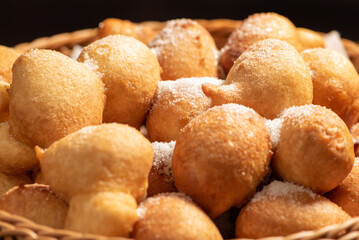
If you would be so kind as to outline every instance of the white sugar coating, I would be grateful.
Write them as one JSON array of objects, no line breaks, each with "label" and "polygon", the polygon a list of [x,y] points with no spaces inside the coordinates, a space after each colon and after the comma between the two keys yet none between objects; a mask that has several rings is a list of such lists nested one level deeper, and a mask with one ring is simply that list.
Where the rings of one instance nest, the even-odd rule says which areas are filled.
[{"label": "white sugar coating", "polygon": [[306,104],[308,105],[294,106],[290,107],[282,111],[279,116],[281,118],[287,118],[285,117],[294,118],[300,118],[310,116],[319,110],[317,109],[320,108],[326,109],[325,107],[311,104]]},{"label": "white sugar coating", "polygon": [[282,197],[286,198],[286,200],[290,201],[293,203],[297,203],[297,200],[298,196],[305,194],[306,195],[314,200],[314,199],[318,198],[319,195],[315,193],[308,188],[288,182],[283,182],[275,180],[268,185],[263,188],[260,192],[256,193],[251,201],[252,202],[257,202],[266,199],[275,200],[278,198]]},{"label": "white sugar coating", "polygon": [[266,120],[265,123],[268,133],[269,133],[272,144],[272,149],[274,149],[278,144],[280,140],[280,135],[283,121],[284,120],[280,118],[276,118],[272,120]]},{"label": "white sugar coating", "polygon": [[174,81],[160,81],[158,85],[158,88],[156,94],[156,98],[161,98],[162,95],[170,93],[175,94],[180,97],[180,96],[184,94],[188,95],[189,94],[194,96],[203,97],[205,96],[202,90],[202,84],[209,84],[222,85],[224,82],[224,80],[220,80],[216,78],[210,77],[195,77],[191,78],[184,78],[178,79]]},{"label": "white sugar coating", "polygon": [[[161,48],[162,46],[172,44],[170,45],[176,46],[176,41],[184,39],[189,33],[184,26],[189,25],[198,25],[198,23],[190,19],[186,19],[182,18],[184,19],[178,19],[167,21],[166,26],[161,30],[159,34],[157,34],[153,40],[148,44],[150,48]],[[154,53],[157,53],[157,50],[154,50]]]},{"label": "white sugar coating", "polygon": [[[152,41],[148,43],[148,45],[156,56],[160,56],[163,52],[163,48],[167,46],[171,46],[170,48],[180,52],[184,50],[179,48],[182,42],[189,38],[196,39],[196,37],[203,34],[201,25],[197,22],[193,20],[184,18],[180,19],[171,20],[167,22],[165,27],[156,35]],[[214,44],[213,49],[214,56],[217,56],[217,50]],[[188,27],[193,26],[195,27]],[[217,64],[217,62],[214,63]]]},{"label": "white sugar coating", "polygon": [[334,50],[340,53],[347,58],[349,58],[347,53],[342,43],[340,34],[339,32],[334,30],[328,33],[324,36],[325,46],[328,49]]},{"label": "white sugar coating", "polygon": [[152,197],[147,198],[146,200],[140,203],[136,211],[139,218],[141,219],[145,217],[146,210],[147,210],[146,206],[149,204],[151,206],[155,205],[160,204],[160,200],[163,198],[171,197],[174,198],[179,198],[183,200],[188,202],[193,203],[193,200],[188,196],[184,193],[178,192],[171,192],[169,193],[160,193]]},{"label": "white sugar coating", "polygon": [[83,47],[79,45],[75,45],[72,50],[70,57],[75,60],[77,60],[77,59],[83,50],[84,49]]},{"label": "white sugar coating", "polygon": [[231,103],[229,104],[225,104],[220,106],[214,107],[211,109],[215,110],[219,108],[224,110],[225,112],[237,115],[243,115],[247,118],[249,118],[253,116],[258,115],[254,110],[248,107],[242,105]]},{"label": "white sugar coating", "polygon": [[167,175],[171,181],[173,181],[172,170],[172,158],[174,149],[176,142],[177,141],[173,141],[169,142],[153,142],[152,145],[154,151],[153,166],[155,169],[159,170],[159,172]]}]

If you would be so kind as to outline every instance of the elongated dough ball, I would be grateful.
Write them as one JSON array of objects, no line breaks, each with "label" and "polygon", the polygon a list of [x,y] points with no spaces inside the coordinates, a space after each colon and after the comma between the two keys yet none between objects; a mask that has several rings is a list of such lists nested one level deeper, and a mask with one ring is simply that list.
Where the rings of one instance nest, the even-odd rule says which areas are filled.
[{"label": "elongated dough ball", "polygon": [[116,122],[130,125],[139,129],[145,118],[145,116],[150,107],[151,101],[155,93],[160,77],[160,66],[155,56],[146,45],[134,38],[120,35],[114,35],[96,41],[84,48],[78,60],[91,68],[100,75],[106,89],[106,102],[104,112],[104,122]]},{"label": "elongated dough ball", "polygon": [[335,203],[339,206],[351,216],[354,217],[359,216],[359,162],[359,158],[356,158],[354,164],[353,168],[348,176],[344,180],[341,184],[340,184],[334,189],[326,194],[325,196]]},{"label": "elongated dough ball", "polygon": [[92,193],[76,195],[71,200],[68,214],[66,218],[65,228],[71,230],[84,233],[88,233],[109,236],[127,237],[132,230],[134,225],[138,218],[136,213],[137,207],[136,200],[131,195],[120,192],[101,192],[97,193]]},{"label": "elongated dough ball", "polygon": [[161,81],[156,92],[153,104],[146,121],[146,127],[148,131],[149,139],[152,141],[160,141],[164,142],[176,140],[182,128],[194,117],[206,110],[211,106],[211,101],[202,91],[201,85],[207,83],[217,84],[218,85],[223,83],[223,81],[213,78],[204,77],[202,78],[188,78],[178,79],[175,81]]},{"label": "elongated dough ball", "polygon": [[102,115],[104,104],[104,87],[97,75],[82,64],[58,52],[49,50],[39,50],[35,49],[22,54],[13,65],[13,81],[10,88],[10,120],[11,131],[17,140],[31,146],[38,145],[42,147],[47,147],[56,141],[69,134],[89,125],[96,125],[102,123]]},{"label": "elongated dough ball", "polygon": [[349,59],[337,52],[332,50],[321,48],[314,49],[310,49],[303,51],[301,55],[308,65],[311,71],[314,95],[313,100],[313,104],[324,106],[331,109],[342,118],[349,128],[356,122],[358,121],[359,115],[359,77],[358,73]]},{"label": "elongated dough ball", "polygon": [[19,57],[20,53],[19,53],[13,49],[5,46],[0,45],[0,81],[11,83],[12,81],[12,73],[11,69],[13,64],[18,57]]},{"label": "elongated dough ball", "polygon": [[10,126],[9,122],[0,123],[0,167],[1,171],[5,173],[12,174],[22,173],[30,170],[37,166],[39,163],[36,157],[35,150],[31,147],[27,145],[16,140],[12,135],[10,130]]},{"label": "elongated dough ball", "polygon": [[334,203],[323,197],[314,193],[309,189],[290,183],[286,183],[275,181],[257,193],[254,197],[241,211],[236,222],[236,238],[259,238],[277,236],[284,236],[301,231],[314,230],[333,224],[340,224],[350,219],[350,216]]},{"label": "elongated dough ball", "polygon": [[215,218],[233,206],[239,207],[255,193],[256,188],[267,173],[271,156],[271,145],[268,133],[265,126],[264,121],[256,112],[249,108],[235,104],[227,104],[221,106],[213,107],[191,120],[181,132],[175,146],[172,163],[172,167],[175,184],[179,192],[184,192],[196,202],[208,213],[211,218]]},{"label": "elongated dough ball", "polygon": [[67,216],[68,207],[67,203],[66,203],[51,190],[49,186],[40,184],[30,184],[28,185],[22,185],[15,187],[11,189],[1,198],[0,203],[0,209],[8,212],[14,214],[25,217],[39,224],[40,224],[55,228],[64,228],[65,220],[66,214]]},{"label": "elongated dough ball", "polygon": [[274,156],[272,162],[272,168],[275,173],[284,179],[307,187],[318,193],[324,193],[330,191],[341,183],[350,172],[353,166],[354,160],[354,150],[353,141],[348,129],[344,122],[333,111],[317,105],[304,105],[306,106],[293,107],[285,110],[280,116],[282,121],[279,140],[277,146],[274,150]]},{"label": "elongated dough ball", "polygon": [[266,39],[255,43],[248,48],[236,61],[228,74],[224,85],[203,84],[202,87],[205,94],[212,99],[212,105],[221,105],[227,103],[235,103],[244,105],[252,108],[265,118],[272,119],[285,109],[291,106],[298,105],[311,104],[313,99],[313,86],[309,70],[305,62],[295,48],[286,42],[278,39]]},{"label": "elongated dough ball", "polygon": [[161,75],[162,80],[175,80],[180,78],[199,77],[215,77],[217,73],[217,49],[214,40],[208,31],[195,21],[188,19],[178,19],[174,20],[168,21],[164,29],[162,29],[148,45],[156,55],[163,71]]},{"label": "elongated dough ball", "polygon": [[136,240],[147,240],[151,239],[166,240],[196,240],[200,239],[217,240],[221,240],[222,238],[217,228],[208,216],[195,204],[191,200],[184,196],[176,193],[170,193],[168,194],[160,194],[151,198],[147,198],[138,208],[139,219],[134,228],[132,235]]},{"label": "elongated dough ball", "polygon": [[33,183],[29,176],[28,176],[25,174],[8,174],[0,172],[0,197],[2,196],[10,189],[21,184],[29,184]]},{"label": "elongated dough ball", "polygon": [[257,13],[250,16],[242,22],[242,24],[235,30],[231,34],[226,44],[221,51],[222,52],[221,59],[221,63],[226,73],[228,73],[236,59],[245,51],[246,51],[249,46],[258,41],[271,38],[280,39],[289,43],[299,51],[302,49],[301,45],[298,39],[296,29],[293,23],[285,17],[275,13]]},{"label": "elongated dough ball", "polygon": [[149,141],[137,130],[127,125],[113,123],[87,127],[65,137],[53,144],[44,152],[38,149],[38,154],[40,159],[41,169],[47,181],[53,190],[59,195],[68,201],[77,194],[93,193],[105,191],[119,191],[133,195],[139,201],[145,197],[148,184],[148,175],[152,164],[153,156],[153,150]]}]

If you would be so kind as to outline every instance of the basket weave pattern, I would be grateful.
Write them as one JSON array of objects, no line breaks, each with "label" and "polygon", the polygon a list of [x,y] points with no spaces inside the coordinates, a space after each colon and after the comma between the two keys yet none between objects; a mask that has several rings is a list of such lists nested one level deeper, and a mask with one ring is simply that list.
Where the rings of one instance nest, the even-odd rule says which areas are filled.
[{"label": "basket weave pattern", "polygon": [[[0,210],[0,239],[6,240],[17,239],[58,240],[56,239],[71,240],[84,240],[107,239],[129,240],[129,238],[111,238],[97,235],[83,234],[65,230],[58,230],[37,224],[29,220]],[[34,48],[43,48],[57,50],[69,55],[72,49],[76,45],[80,45],[84,46],[98,39],[98,29],[85,29],[69,33],[64,33],[52,36],[37,39],[32,42],[20,44],[14,47],[19,50],[24,51]],[[314,231],[305,231],[297,233],[284,237],[277,237],[263,238],[259,240],[301,240],[334,239],[346,240],[359,239],[359,217],[350,220],[343,224],[330,226]],[[214,20],[196,20],[202,25],[211,33],[215,40],[218,48],[222,48],[230,34],[242,21],[223,19],[216,19]],[[342,39],[342,42],[350,58],[359,73],[359,45],[347,39]],[[150,27],[158,31],[164,27],[164,22],[150,22],[140,23],[144,26]]]}]

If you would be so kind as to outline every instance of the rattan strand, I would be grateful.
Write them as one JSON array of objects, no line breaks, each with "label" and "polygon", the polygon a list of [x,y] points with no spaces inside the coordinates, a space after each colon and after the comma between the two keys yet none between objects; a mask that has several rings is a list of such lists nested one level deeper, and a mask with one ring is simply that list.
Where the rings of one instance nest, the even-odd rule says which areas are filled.
[{"label": "rattan strand", "polygon": [[[116,240],[129,240],[129,238],[108,238],[108,237],[77,233],[71,231],[54,229],[34,223],[27,219],[4,212],[0,210],[0,238],[4,240],[11,240],[15,239],[28,240],[103,240],[107,239]],[[59,34],[49,37],[40,38],[28,43],[17,44],[15,48],[20,51],[25,51],[34,48],[44,48],[58,50],[67,54],[69,53],[74,45],[85,45],[90,43],[98,38],[98,29],[86,29],[68,33]],[[277,237],[263,238],[258,240],[309,240],[330,239],[348,240],[359,239],[359,218],[354,218],[343,224],[330,226],[314,231],[305,231],[297,233],[284,237]],[[222,47],[230,34],[242,21],[225,19],[205,20],[197,20],[211,33],[215,40],[218,47]],[[343,38],[342,42],[351,60],[359,72],[359,44]],[[163,28],[164,24],[163,22],[148,21],[141,23],[144,26],[149,27],[157,31]],[[246,240],[244,239],[235,239],[238,240]]]}]

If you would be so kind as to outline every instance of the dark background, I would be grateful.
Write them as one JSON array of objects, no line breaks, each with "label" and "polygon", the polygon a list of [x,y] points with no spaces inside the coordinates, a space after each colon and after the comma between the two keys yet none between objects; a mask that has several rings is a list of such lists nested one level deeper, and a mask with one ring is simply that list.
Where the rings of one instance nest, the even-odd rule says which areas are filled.
[{"label": "dark background", "polygon": [[314,30],[325,32],[335,29],[342,33],[343,37],[359,41],[359,0],[344,0],[336,1],[332,0],[270,1],[260,0],[240,1],[228,0],[206,1],[186,0],[176,1],[170,0],[166,1],[162,0],[129,0],[125,1],[103,0],[72,1],[68,0],[57,1],[45,0],[22,1],[18,0],[0,0],[0,45],[12,46],[18,43],[29,41],[39,37],[53,35],[57,33],[73,31],[80,29],[97,27],[99,22],[109,17],[114,17],[131,20],[137,22],[149,20],[157,20],[162,21],[181,17],[210,19],[215,18],[243,19],[252,13],[273,11],[288,17],[297,26],[310,28]]}]

